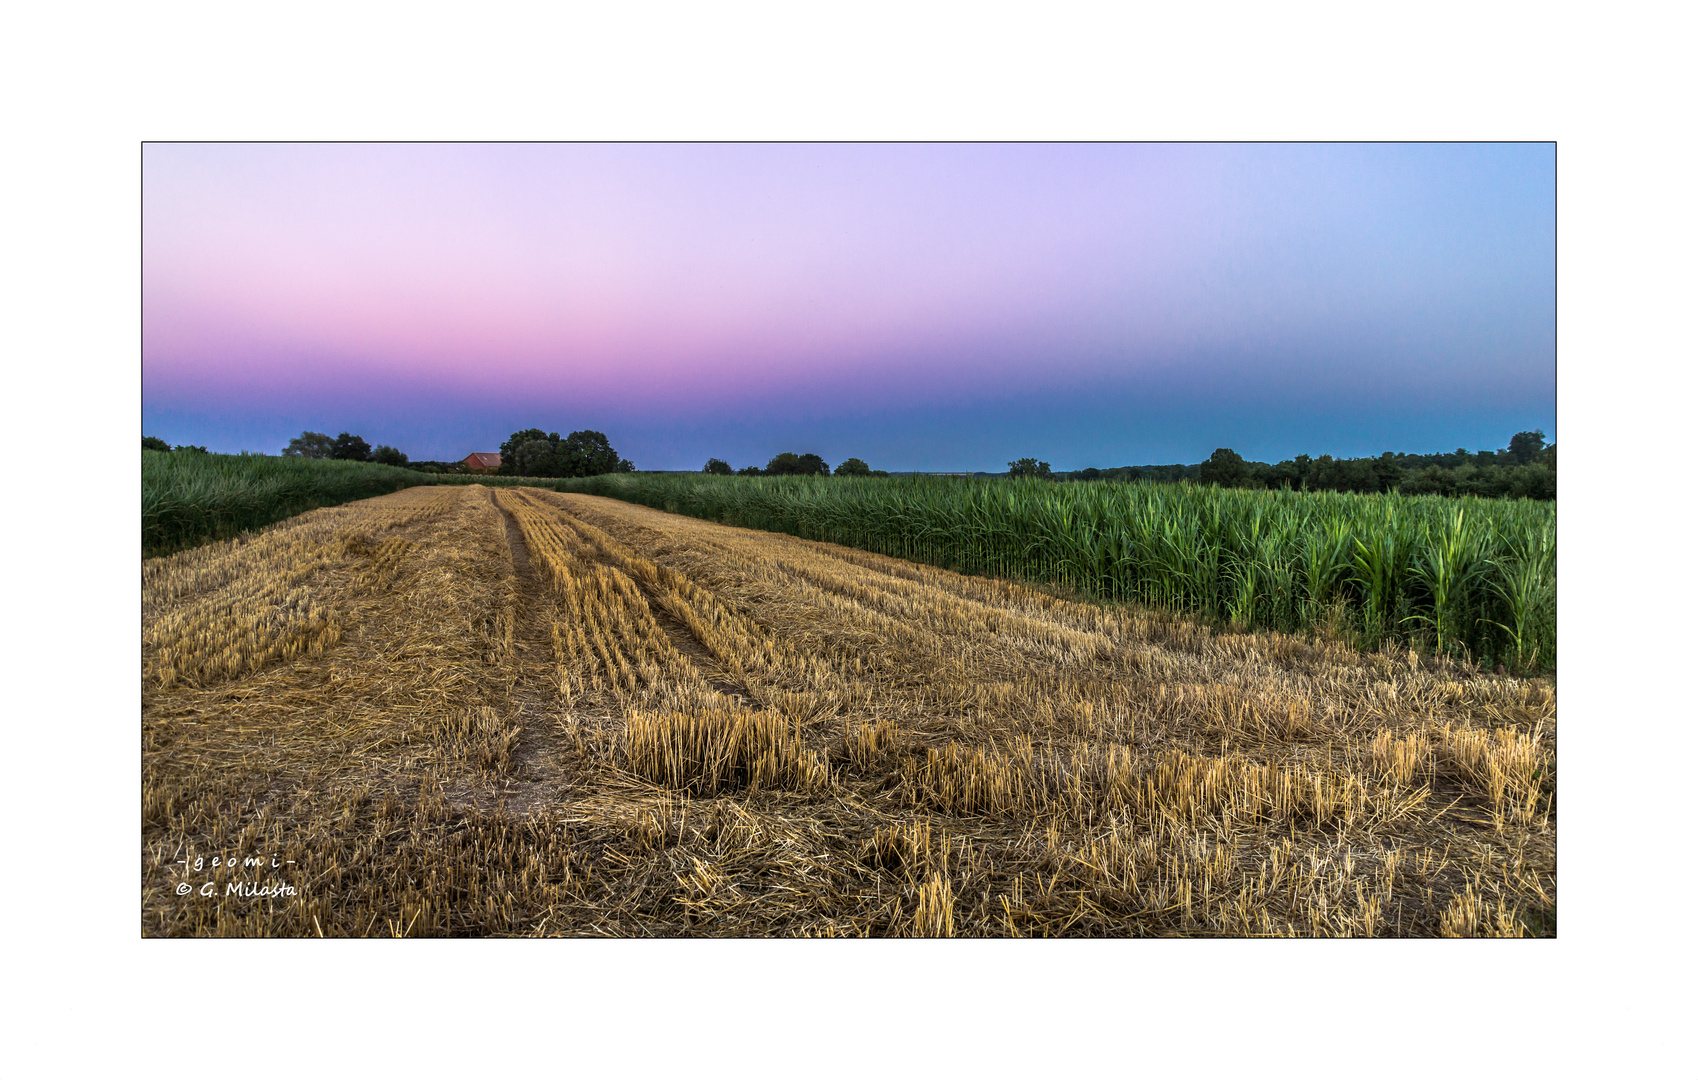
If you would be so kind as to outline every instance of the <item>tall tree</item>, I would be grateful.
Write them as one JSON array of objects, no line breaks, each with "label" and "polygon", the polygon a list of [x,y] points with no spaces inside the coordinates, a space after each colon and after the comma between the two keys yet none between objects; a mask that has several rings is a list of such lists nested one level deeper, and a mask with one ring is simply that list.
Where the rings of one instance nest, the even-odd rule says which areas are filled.
[{"label": "tall tree", "polygon": [[563,440],[557,432],[544,433],[541,429],[533,428],[514,433],[500,448],[502,462],[499,472],[504,475],[548,477],[579,477],[614,472],[634,471],[633,463],[618,456],[604,433],[587,430],[573,432]]},{"label": "tall tree", "polygon": [[558,475],[575,477],[597,475],[606,473],[635,471],[630,462],[620,458],[617,452],[612,448],[606,435],[596,431],[584,430],[571,433],[561,444],[563,471]]},{"label": "tall tree", "polygon": [[291,440],[288,446],[281,451],[284,456],[300,456],[317,459],[330,458],[337,442],[326,434],[304,430],[302,435]]},{"label": "tall tree", "polygon": [[1543,448],[1545,443],[1545,436],[1542,430],[1524,431],[1511,436],[1508,448],[1508,454],[1515,464],[1522,465],[1531,463]]},{"label": "tall tree", "polygon": [[144,436],[142,440],[142,449],[147,450],[162,451],[169,452],[171,448],[170,444],[159,438],[148,436]]},{"label": "tall tree", "polygon": [[843,462],[835,469],[835,476],[871,476],[871,470],[867,463],[856,457],[850,457]]},{"label": "tall tree", "polygon": [[499,446],[501,463],[498,469],[498,474],[513,476],[552,476],[553,456],[560,438],[558,433],[549,434],[536,427],[515,432]]},{"label": "tall tree", "polygon": [[1234,486],[1246,478],[1249,470],[1243,457],[1229,448],[1217,448],[1201,466],[1201,480],[1205,483],[1211,483],[1226,487]]},{"label": "tall tree", "polygon": [[341,460],[364,461],[371,460],[371,446],[361,437],[344,431],[338,435],[331,450],[330,457]]},{"label": "tall tree", "polygon": [[371,461],[393,466],[405,466],[408,462],[408,456],[394,447],[379,444],[371,453]]},{"label": "tall tree", "polygon": [[768,475],[830,475],[830,467],[820,455],[814,453],[800,454],[785,452],[771,458],[764,472]]},{"label": "tall tree", "polygon": [[710,457],[701,472],[712,475],[730,476],[734,473],[731,467],[725,460]]},{"label": "tall tree", "polygon": [[1026,477],[1041,478],[1049,478],[1051,474],[1050,463],[1028,457],[1009,462],[1009,477],[1014,478]]}]

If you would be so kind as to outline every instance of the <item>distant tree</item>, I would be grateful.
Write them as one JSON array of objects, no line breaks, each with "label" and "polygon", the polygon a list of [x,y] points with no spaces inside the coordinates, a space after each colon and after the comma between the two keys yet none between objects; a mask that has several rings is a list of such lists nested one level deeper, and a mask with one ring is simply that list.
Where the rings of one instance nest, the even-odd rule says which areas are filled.
[{"label": "distant tree", "polygon": [[204,454],[209,452],[204,445],[186,445],[178,445],[172,448],[175,451],[198,453]]},{"label": "distant tree", "polygon": [[1390,492],[1398,490],[1403,478],[1403,472],[1396,460],[1396,455],[1387,450],[1374,462],[1375,490],[1382,492]]},{"label": "distant tree", "polygon": [[1520,432],[1511,437],[1508,448],[1508,455],[1516,465],[1529,464],[1544,447],[1545,437],[1542,430]]},{"label": "distant tree", "polygon": [[1315,459],[1304,453],[1275,465],[1243,460],[1224,447],[1201,465],[1128,467],[1124,472],[1142,480],[1174,481],[1189,478],[1237,487],[1368,493],[1401,492],[1407,494],[1555,499],[1556,446],[1544,444],[1542,431],[1519,432],[1505,450],[1472,452],[1464,448],[1427,454],[1387,452],[1375,457],[1337,459],[1324,454]]},{"label": "distant tree", "polygon": [[1088,481],[1101,479],[1103,474],[1100,469],[1093,467],[1089,467],[1074,474],[1075,479]]},{"label": "distant tree", "polygon": [[1009,477],[1014,478],[1026,477],[1045,478],[1050,478],[1052,474],[1050,464],[1028,457],[1009,462]]},{"label": "distant tree", "polygon": [[321,459],[331,457],[336,441],[326,434],[308,431],[303,431],[302,435],[291,440],[288,446],[281,451],[284,456],[300,456]]},{"label": "distant tree", "polygon": [[546,477],[576,477],[634,471],[633,463],[619,457],[603,433],[587,430],[573,432],[563,440],[557,432],[544,433],[541,429],[533,428],[516,432],[500,446],[502,462],[498,472],[503,475]]},{"label": "distant tree", "polygon": [[1201,464],[1200,479],[1205,483],[1210,483],[1225,487],[1235,486],[1247,478],[1249,471],[1245,460],[1234,451],[1228,448],[1217,448],[1206,462]]},{"label": "distant tree", "polygon": [[612,448],[606,435],[596,431],[584,430],[571,433],[562,443],[560,451],[564,468],[560,475],[576,477],[598,475],[606,473],[635,471],[633,465],[628,461],[620,458],[616,451]]},{"label": "distant tree", "polygon": [[736,476],[759,476],[764,474],[758,466],[750,465],[737,470]]},{"label": "distant tree", "polygon": [[836,476],[871,476],[871,470],[867,463],[856,457],[850,457],[840,464],[835,471]]},{"label": "distant tree", "polygon": [[703,473],[712,475],[729,476],[733,474],[731,466],[724,460],[710,457],[702,470]]},{"label": "distant tree", "polygon": [[144,436],[142,440],[142,449],[147,450],[162,451],[169,452],[171,448],[170,444],[159,438],[148,436]]},{"label": "distant tree", "polygon": [[830,467],[820,455],[814,453],[800,454],[786,452],[774,456],[769,462],[765,470],[765,475],[830,475]]},{"label": "distant tree", "polygon": [[1294,486],[1300,488],[1306,487],[1313,467],[1313,460],[1309,454],[1300,454],[1292,461],[1293,466]]},{"label": "distant tree", "polygon": [[553,476],[553,455],[560,438],[557,432],[551,435],[536,427],[513,433],[510,438],[498,446],[501,462],[497,474],[513,476]]},{"label": "distant tree", "polygon": [[371,459],[372,448],[362,437],[344,432],[338,435],[334,442],[330,455],[332,459],[358,461],[367,461]]},{"label": "distant tree", "polygon": [[372,452],[370,460],[382,464],[394,466],[405,466],[408,462],[408,456],[394,447],[379,444]]}]

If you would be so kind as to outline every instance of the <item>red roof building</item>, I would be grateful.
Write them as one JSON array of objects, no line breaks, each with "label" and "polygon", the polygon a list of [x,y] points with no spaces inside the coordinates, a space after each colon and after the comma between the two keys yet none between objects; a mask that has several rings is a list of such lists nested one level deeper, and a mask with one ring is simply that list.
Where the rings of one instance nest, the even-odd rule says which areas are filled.
[{"label": "red roof building", "polygon": [[472,472],[493,472],[500,466],[501,457],[499,453],[471,453],[462,464],[466,470]]}]

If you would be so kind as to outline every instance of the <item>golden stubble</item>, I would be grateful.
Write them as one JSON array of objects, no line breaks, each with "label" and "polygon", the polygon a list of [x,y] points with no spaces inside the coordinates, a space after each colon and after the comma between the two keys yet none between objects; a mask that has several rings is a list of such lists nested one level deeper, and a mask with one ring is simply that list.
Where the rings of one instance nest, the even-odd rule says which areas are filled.
[{"label": "golden stubble", "polygon": [[[149,934],[943,936],[1148,935],[1442,936],[1554,933],[1554,691],[1548,681],[1495,678],[1395,649],[1362,655],[1327,637],[1219,633],[1161,612],[1077,602],[1064,594],[588,497],[522,489],[420,489],[301,516],[243,541],[185,552],[144,566],[144,924]],[[243,843],[301,852],[305,887],[284,901],[180,901],[169,891],[176,858]]]}]

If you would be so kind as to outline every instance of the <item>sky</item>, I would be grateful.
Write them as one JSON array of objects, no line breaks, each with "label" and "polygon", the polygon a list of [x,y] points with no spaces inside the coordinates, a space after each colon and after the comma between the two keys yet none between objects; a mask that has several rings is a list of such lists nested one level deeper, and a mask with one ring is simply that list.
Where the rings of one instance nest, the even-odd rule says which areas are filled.
[{"label": "sky", "polygon": [[215,450],[275,453],[301,431],[352,432],[420,459],[451,460],[496,448],[516,429],[599,430],[640,469],[699,469],[710,455],[742,468],[787,450],[899,471],[1002,471],[1014,457],[1039,457],[1058,469],[1198,461],[1225,445],[1254,460],[1504,447],[1514,432],[1539,428],[1555,441],[1555,149],[1551,144],[149,144],[143,148],[143,433]]}]

